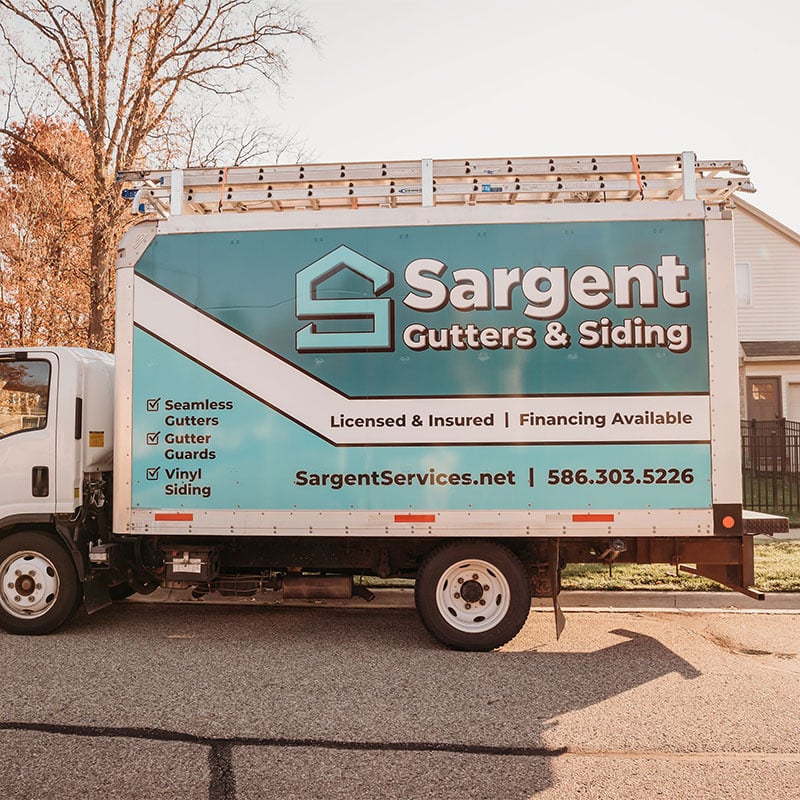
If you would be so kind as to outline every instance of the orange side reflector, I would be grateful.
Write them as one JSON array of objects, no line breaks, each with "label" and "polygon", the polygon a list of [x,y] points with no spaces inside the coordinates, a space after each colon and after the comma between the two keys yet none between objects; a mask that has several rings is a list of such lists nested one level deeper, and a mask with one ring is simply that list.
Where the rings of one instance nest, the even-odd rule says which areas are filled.
[{"label": "orange side reflector", "polygon": [[572,522],[615,522],[615,514],[597,514],[587,513],[585,514],[572,514]]},{"label": "orange side reflector", "polygon": [[436,514],[407,514],[403,515],[397,514],[394,517],[394,523],[432,523],[436,522]]},{"label": "orange side reflector", "polygon": [[156,513],[154,516],[155,521],[174,521],[189,522],[193,521],[193,513]]}]

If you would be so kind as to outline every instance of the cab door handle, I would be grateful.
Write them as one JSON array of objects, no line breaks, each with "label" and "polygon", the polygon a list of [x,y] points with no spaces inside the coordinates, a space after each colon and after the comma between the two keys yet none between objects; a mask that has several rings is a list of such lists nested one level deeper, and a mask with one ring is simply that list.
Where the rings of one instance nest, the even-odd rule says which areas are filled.
[{"label": "cab door handle", "polygon": [[45,466],[36,466],[32,468],[32,497],[45,497],[49,496],[49,467]]}]

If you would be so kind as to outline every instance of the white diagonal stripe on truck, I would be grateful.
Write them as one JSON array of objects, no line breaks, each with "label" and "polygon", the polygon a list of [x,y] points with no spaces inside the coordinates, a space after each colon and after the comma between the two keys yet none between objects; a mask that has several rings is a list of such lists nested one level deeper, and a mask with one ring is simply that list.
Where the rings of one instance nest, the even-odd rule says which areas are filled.
[{"label": "white diagonal stripe on truck", "polygon": [[484,444],[708,442],[710,437],[709,395],[690,395],[546,397],[476,397],[350,398],[326,385],[140,276],[135,276],[135,324],[324,439],[338,445]]}]

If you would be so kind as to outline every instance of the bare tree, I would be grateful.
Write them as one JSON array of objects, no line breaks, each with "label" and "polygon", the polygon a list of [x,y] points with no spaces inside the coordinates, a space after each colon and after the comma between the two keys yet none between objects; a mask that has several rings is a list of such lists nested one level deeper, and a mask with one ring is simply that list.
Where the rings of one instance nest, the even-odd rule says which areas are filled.
[{"label": "bare tree", "polygon": [[[225,104],[216,103],[210,107],[200,103],[174,116],[170,123],[150,136],[150,146],[170,164],[202,167],[239,166],[247,163],[284,162],[298,163],[313,159],[305,144],[297,135],[265,122],[252,110],[231,109]],[[237,125],[231,126],[231,118],[236,118]]]},{"label": "bare tree", "polygon": [[[308,23],[289,3],[237,0],[0,0],[0,39],[13,61],[11,88],[7,98],[7,113],[0,132],[33,152],[85,193],[91,206],[89,287],[91,302],[89,341],[92,346],[110,347],[111,341],[103,319],[112,289],[116,247],[126,213],[115,178],[117,172],[136,168],[156,148],[180,133],[181,108],[210,94],[252,102],[259,90],[280,85],[286,73],[288,43],[296,39],[312,40]],[[39,116],[55,115],[78,126],[88,137],[92,161],[88,177],[81,176],[55,152],[37,144],[26,122],[35,110]],[[175,153],[176,140],[168,144]]]}]

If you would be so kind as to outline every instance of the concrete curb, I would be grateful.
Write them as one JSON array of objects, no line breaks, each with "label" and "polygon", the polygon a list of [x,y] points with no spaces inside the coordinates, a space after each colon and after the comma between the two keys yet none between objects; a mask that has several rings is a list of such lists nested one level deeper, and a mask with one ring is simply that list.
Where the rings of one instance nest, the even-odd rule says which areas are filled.
[{"label": "concrete curb", "polygon": [[[760,613],[787,612],[800,612],[800,593],[770,593],[761,601],[731,592],[682,592],[662,590],[645,591],[564,591],[558,599],[564,611],[599,610],[614,611],[618,610],[689,611],[737,611],[742,610]],[[537,598],[532,605],[550,608],[553,603],[549,600]]]},{"label": "concrete curb", "polygon": [[[759,613],[800,613],[800,593],[769,593],[762,602],[730,592],[679,592],[663,590],[646,591],[564,591],[558,598],[563,611],[668,611],[695,612],[744,610]],[[264,593],[252,598],[223,597],[217,593],[210,593],[199,599],[192,598],[190,591],[160,589],[150,595],[135,595],[123,602],[139,604],[173,604],[310,607],[365,608],[414,608],[414,588],[374,589],[375,599],[369,603],[359,597],[348,600],[284,600],[279,593]],[[552,601],[547,598],[534,598],[532,605],[533,610],[552,610]]]}]

